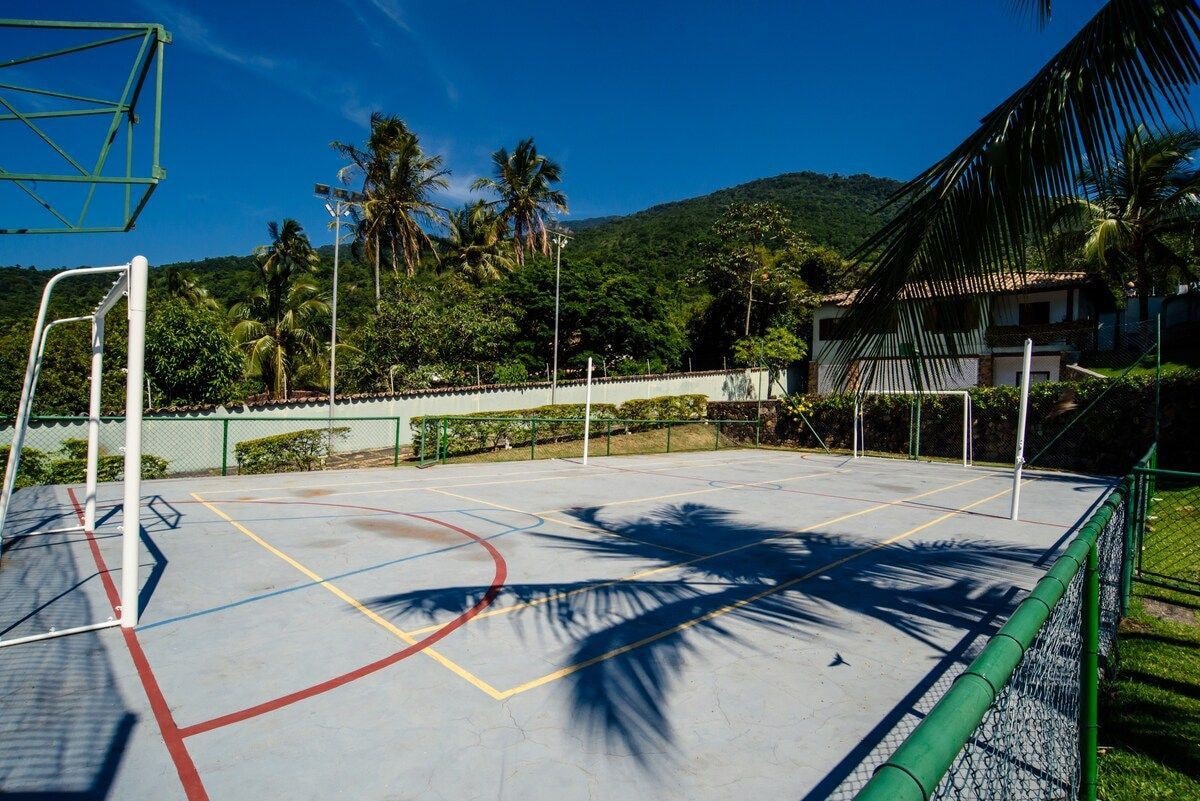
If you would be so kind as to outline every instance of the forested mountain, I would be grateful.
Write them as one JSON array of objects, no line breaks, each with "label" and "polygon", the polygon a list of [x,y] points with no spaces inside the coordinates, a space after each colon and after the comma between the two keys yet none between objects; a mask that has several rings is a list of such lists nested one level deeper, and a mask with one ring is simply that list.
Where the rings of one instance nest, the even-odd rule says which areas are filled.
[{"label": "forested mountain", "polygon": [[[845,255],[877,227],[881,219],[873,213],[899,185],[897,181],[865,175],[843,176],[799,172],[764,178],[695,198],[658,205],[630,215],[571,220],[567,225],[577,234],[565,257],[632,269],[655,278],[679,280],[696,255],[696,245],[725,208],[735,202],[774,202],[786,210],[796,226],[816,244],[826,245]],[[256,281],[252,257],[228,255],[169,265],[156,265],[151,284],[161,283],[164,268],[181,267],[194,274],[216,299],[227,306],[244,297]],[[0,322],[32,322],[44,282],[53,272],[27,267],[4,268],[5,291],[0,298]],[[101,296],[107,283],[103,278],[86,283],[72,282],[61,287],[56,308],[64,313],[84,311]],[[341,278],[356,287],[369,279],[366,271],[351,264]],[[321,247],[322,260],[332,260],[332,247]]]},{"label": "forested mountain", "polygon": [[844,176],[799,172],[761,179],[698,197],[654,206],[634,214],[567,221],[567,226],[577,233],[572,248],[578,255],[642,270],[669,279],[681,278],[696,255],[696,244],[731,203],[771,202],[785,209],[795,225],[816,244],[828,246],[846,256],[879,226],[883,218],[874,213],[900,185],[898,181],[866,175]]},{"label": "forested mountain", "polygon": [[[882,222],[873,213],[899,184],[884,178],[794,173],[751,182],[696,198],[656,206],[634,214],[570,221],[575,238],[563,253],[560,370],[577,373],[591,356],[604,374],[714,367],[738,362],[737,341],[786,329],[790,336],[806,338],[810,309],[820,292],[854,282],[843,259]],[[461,231],[432,231],[437,255],[425,247],[411,274],[383,263],[381,304],[377,312],[372,274],[356,245],[344,247],[339,280],[339,340],[347,349],[339,358],[339,387],[345,392],[376,391],[390,386],[414,388],[482,380],[504,382],[544,376],[552,357],[555,275],[553,253],[530,252],[524,264],[485,281],[462,272],[451,255],[465,252]],[[229,373],[229,349],[251,352],[237,330],[247,302],[262,291],[263,278],[251,254],[153,266],[150,279],[153,364],[148,359],[155,396],[163,402],[189,403],[248,397],[263,390],[262,379],[247,366],[244,375]],[[4,269],[6,291],[0,297],[0,408],[14,408],[41,290],[54,271],[17,266]],[[311,285],[312,304],[304,335],[314,343],[311,354],[289,351],[291,389],[321,390],[327,380],[321,342],[327,342],[332,246],[323,246],[302,271]],[[78,413],[86,399],[87,334],[62,332],[50,340],[38,412]],[[57,293],[51,317],[85,314],[102,296],[109,281],[101,277],[62,284]],[[720,239],[721,220],[732,214],[735,225],[754,228],[774,219],[775,232],[768,250],[740,251]],[[740,273],[748,254],[755,265],[751,282],[764,281],[749,303]],[[264,320],[275,326],[272,340],[295,350],[278,321]],[[185,354],[209,354],[217,367],[198,368]],[[109,344],[119,354],[123,326],[114,322]],[[190,373],[211,371],[222,369],[221,379],[200,381]],[[119,404],[119,386],[106,384],[106,403]],[[766,279],[786,251],[790,266]]]}]

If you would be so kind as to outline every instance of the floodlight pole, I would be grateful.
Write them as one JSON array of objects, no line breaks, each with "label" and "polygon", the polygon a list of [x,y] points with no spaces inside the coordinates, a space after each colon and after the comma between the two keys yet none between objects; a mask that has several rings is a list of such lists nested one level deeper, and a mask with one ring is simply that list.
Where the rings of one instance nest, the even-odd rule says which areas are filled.
[{"label": "floodlight pole", "polygon": [[332,441],[335,415],[336,391],[336,361],[338,282],[340,259],[340,226],[342,217],[348,215],[351,207],[355,205],[361,205],[361,196],[342,189],[331,189],[328,185],[316,184],[314,190],[315,197],[326,199],[325,208],[334,220],[335,236],[331,299],[331,327],[329,377],[329,435]]},{"label": "floodlight pole", "polygon": [[560,279],[561,275],[561,257],[562,249],[569,243],[569,235],[564,229],[554,229],[553,231],[556,248],[555,295],[553,354],[553,365],[551,383],[551,394],[550,401],[551,405],[555,404],[557,381],[557,373],[559,342]]},{"label": "floodlight pole", "polygon": [[1020,490],[1024,461],[1024,452],[1032,351],[1032,340],[1027,338],[1024,345],[1021,389],[1015,453],[1013,486],[1011,497],[1010,520],[1017,521],[1019,513]]}]

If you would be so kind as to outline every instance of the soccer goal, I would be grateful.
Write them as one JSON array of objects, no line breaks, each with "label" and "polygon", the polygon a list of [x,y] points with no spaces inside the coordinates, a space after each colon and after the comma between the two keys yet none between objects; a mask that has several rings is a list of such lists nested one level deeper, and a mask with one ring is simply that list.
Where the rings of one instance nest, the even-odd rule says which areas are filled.
[{"label": "soccer goal", "polygon": [[[962,390],[893,390],[860,393],[855,396],[853,408],[852,447],[853,458],[858,458],[868,451],[868,419],[888,414],[871,401],[872,397],[903,396],[908,398],[908,457],[917,460],[922,455],[923,400],[930,396],[961,396],[961,414],[940,415],[934,420],[926,420],[925,425],[935,424],[942,440],[952,437],[955,442],[961,441],[961,459],[963,466],[970,466],[973,461],[973,409],[969,392]],[[901,425],[903,421],[894,417],[887,420],[876,419],[871,421],[876,429],[889,425],[894,426]]]},{"label": "soccer goal", "polygon": [[[145,331],[148,261],[140,255],[125,265],[68,269],[51,277],[44,289],[33,334],[20,401],[14,424],[0,501],[0,548],[2,552],[12,501],[48,332],[60,324],[91,321],[91,366],[87,438],[84,520],[82,525],[22,532],[24,537],[77,531],[94,532],[96,516],[105,317],[122,297],[127,297],[128,339],[123,476],[123,500],[121,517],[122,561],[119,617],[62,629],[0,641],[1,647],[114,626],[134,627],[138,621],[141,448]],[[90,315],[46,321],[53,288],[66,279],[112,273],[116,279]]]}]

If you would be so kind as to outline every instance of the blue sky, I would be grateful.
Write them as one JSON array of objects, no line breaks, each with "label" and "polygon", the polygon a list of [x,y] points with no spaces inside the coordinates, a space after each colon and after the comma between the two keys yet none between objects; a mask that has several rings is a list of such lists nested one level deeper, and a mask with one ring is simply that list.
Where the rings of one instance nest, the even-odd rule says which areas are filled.
[{"label": "blue sky", "polygon": [[167,52],[163,160],[168,176],[131,234],[0,237],[0,264],[52,266],[121,261],[140,251],[156,263],[246,252],[264,240],[267,220],[297,217],[318,244],[332,241],[322,206],[310,195],[313,181],[332,181],[340,163],[328,145],[334,139],[362,141],[372,108],[400,115],[453,170],[447,204],[467,199],[470,180],[487,170],[490,152],[532,134],[543,152],[562,162],[572,218],[622,213],[797,169],[908,178],[961,140],[984,114],[1021,84],[1100,7],[1100,0],[1058,0],[1050,28],[1040,31],[1007,0],[809,3],[782,2],[418,3],[401,0],[207,0],[201,3],[178,0],[42,0],[5,5],[4,14],[39,18],[162,21],[175,36]]}]

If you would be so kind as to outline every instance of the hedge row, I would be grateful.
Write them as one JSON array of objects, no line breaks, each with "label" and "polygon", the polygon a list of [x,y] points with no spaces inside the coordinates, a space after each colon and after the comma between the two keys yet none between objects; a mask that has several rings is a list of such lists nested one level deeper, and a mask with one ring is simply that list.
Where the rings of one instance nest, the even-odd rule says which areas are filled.
[{"label": "hedge row", "polygon": [[[583,438],[585,406],[581,404],[556,404],[523,409],[486,412],[457,416],[421,416],[410,419],[414,449],[429,456],[437,452],[436,443],[440,438],[446,457],[517,447],[527,447],[536,440],[540,444]],[[614,420],[613,433],[626,433],[651,427],[656,420],[699,420],[705,417],[707,399],[706,395],[683,395],[631,400],[620,404],[592,403],[590,417],[594,430],[599,422],[607,426]]]},{"label": "hedge row", "polygon": [[[21,452],[21,461],[15,484],[17,488],[39,485],[79,484],[86,481],[86,466],[87,440],[74,438],[63,441],[58,452],[53,454],[31,447],[24,447]],[[101,453],[97,460],[98,482],[122,481],[124,468],[124,455]],[[161,457],[144,453],[141,462],[142,478],[148,480],[166,477],[168,461]],[[7,464],[10,446],[0,446],[0,462]]]},{"label": "hedge row", "polygon": [[308,429],[237,442],[233,451],[238,464],[239,474],[255,474],[322,470],[330,453],[330,448],[334,439],[345,439],[349,430],[346,426],[336,428]]},{"label": "hedge row", "polygon": [[[1031,389],[1025,453],[1032,466],[1111,475],[1124,474],[1154,440],[1155,385],[1152,377],[1138,377],[1035,384]],[[870,395],[865,398],[863,442],[868,450],[907,454],[913,426],[920,433],[921,455],[955,458],[961,454],[962,404],[959,396],[927,395],[917,404],[910,395]],[[803,419],[806,418],[830,450],[850,450],[854,399],[849,393],[820,396],[802,395],[763,403],[762,442],[804,448],[821,447]],[[1200,418],[1200,371],[1183,371],[1163,377],[1161,389],[1160,465],[1186,470],[1200,468],[1200,427],[1193,422]],[[1014,456],[1019,392],[1014,386],[972,388],[974,460],[1011,465]],[[717,402],[709,405],[709,417],[729,419],[754,419],[759,405],[753,402]]]}]

